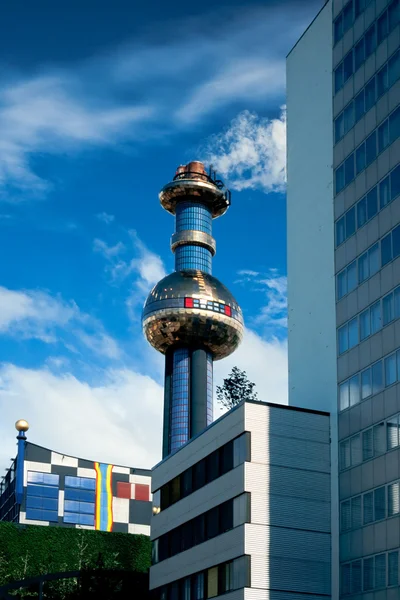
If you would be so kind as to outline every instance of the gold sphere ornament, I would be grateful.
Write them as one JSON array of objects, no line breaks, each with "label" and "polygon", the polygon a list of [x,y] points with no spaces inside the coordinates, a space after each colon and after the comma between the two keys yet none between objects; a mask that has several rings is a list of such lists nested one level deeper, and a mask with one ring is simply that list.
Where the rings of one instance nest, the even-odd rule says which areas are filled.
[{"label": "gold sphere ornament", "polygon": [[27,421],[23,419],[20,419],[15,423],[15,427],[17,431],[22,432],[20,431],[25,432],[29,429],[29,425]]}]

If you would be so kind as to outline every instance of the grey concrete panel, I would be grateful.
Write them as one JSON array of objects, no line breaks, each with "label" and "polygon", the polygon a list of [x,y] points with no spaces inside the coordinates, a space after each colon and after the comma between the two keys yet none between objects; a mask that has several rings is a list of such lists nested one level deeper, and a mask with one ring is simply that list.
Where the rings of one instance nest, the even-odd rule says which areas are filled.
[{"label": "grey concrete panel", "polygon": [[387,41],[388,47],[388,56],[390,56],[399,48],[400,44],[400,29],[398,25],[391,33],[388,37]]},{"label": "grey concrete panel", "polygon": [[140,525],[150,525],[152,514],[152,502],[147,502],[135,500],[130,500],[129,505],[129,522],[134,523]]},{"label": "grey concrete panel", "polygon": [[386,482],[385,459],[384,455],[376,458],[371,462],[373,470],[373,487],[375,488],[385,484]]}]

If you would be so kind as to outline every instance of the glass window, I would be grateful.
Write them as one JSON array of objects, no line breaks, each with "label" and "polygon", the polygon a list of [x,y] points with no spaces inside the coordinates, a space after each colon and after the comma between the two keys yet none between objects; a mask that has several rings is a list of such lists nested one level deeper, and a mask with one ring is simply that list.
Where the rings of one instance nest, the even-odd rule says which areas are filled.
[{"label": "glass window", "polygon": [[400,226],[398,226],[392,230],[392,245],[393,259],[400,255]]},{"label": "glass window", "polygon": [[373,432],[372,428],[370,428],[362,433],[363,458],[363,461],[369,460],[369,459],[373,458]]},{"label": "glass window", "polygon": [[388,176],[380,182],[379,187],[380,209],[384,208],[390,201],[390,177]]},{"label": "glass window", "polygon": [[368,219],[370,219],[377,214],[378,210],[378,200],[377,187],[375,186],[368,192],[367,197],[367,207]]},{"label": "glass window", "polygon": [[366,160],[365,143],[363,143],[357,148],[356,153],[356,172],[357,174],[361,172],[366,166]]},{"label": "glass window", "polygon": [[368,165],[375,160],[377,154],[376,141],[376,132],[374,131],[366,140],[365,144],[366,148],[366,164]]},{"label": "glass window", "polygon": [[204,591],[204,573],[199,573],[193,576],[193,596],[194,596],[193,600],[203,600],[205,596]]},{"label": "glass window", "polygon": [[396,318],[396,319],[400,317],[400,289],[399,287],[394,290],[394,318]]},{"label": "glass window", "polygon": [[368,524],[373,522],[373,492],[369,492],[363,495],[363,521],[364,525]]},{"label": "glass window", "polygon": [[[235,526],[233,521],[234,517],[234,500],[232,499],[220,506],[218,510],[219,516],[219,523],[217,536],[218,535],[230,530]],[[237,523],[238,525],[243,523]]]},{"label": "glass window", "polygon": [[374,275],[374,274],[378,272],[380,266],[379,263],[379,246],[377,242],[368,252],[369,272],[370,277]]},{"label": "glass window", "polygon": [[360,401],[360,394],[359,377],[360,376],[356,375],[349,379],[349,390],[350,402],[350,406],[352,406],[359,403]]},{"label": "glass window", "polygon": [[364,11],[366,3],[366,0],[355,0],[355,16],[356,18]]},{"label": "glass window", "polygon": [[343,36],[343,12],[341,12],[337,18],[334,23],[334,42],[337,43]]},{"label": "glass window", "polygon": [[361,373],[361,395],[362,399],[369,397],[372,393],[371,373],[371,369],[369,368],[367,369]]},{"label": "glass window", "polygon": [[373,365],[372,365],[371,369],[372,379],[372,393],[374,394],[378,393],[382,390],[383,386],[382,361],[378,361],[378,362]]},{"label": "glass window", "polygon": [[347,292],[349,293],[357,287],[357,268],[356,261],[353,261],[347,268]]},{"label": "glass window", "polygon": [[400,193],[400,166],[398,166],[392,171],[390,175],[391,185],[391,200],[395,199]]},{"label": "glass window", "polygon": [[372,106],[374,106],[376,99],[375,78],[374,76],[367,84],[365,87],[365,111],[368,112]]},{"label": "glass window", "polygon": [[399,79],[400,75],[400,49],[389,59],[388,66],[388,86],[390,87]]},{"label": "glass window", "polygon": [[357,561],[352,562],[351,575],[351,590],[353,594],[361,592],[362,586],[362,581],[361,574],[362,570],[361,565],[361,560],[357,560]]},{"label": "glass window", "polygon": [[345,469],[351,466],[350,453],[350,440],[344,440],[346,441],[340,443],[340,461],[341,469]]},{"label": "glass window", "polygon": [[353,22],[353,0],[350,0],[345,6],[342,13],[343,15],[343,33],[344,33],[352,26]]},{"label": "glass window", "polygon": [[234,590],[250,586],[250,580],[249,557],[247,556],[243,556],[232,561],[231,578],[231,582],[230,589]]},{"label": "glass window", "polygon": [[388,516],[390,517],[400,513],[400,486],[399,481],[395,483],[388,486]]},{"label": "glass window", "polygon": [[341,567],[341,574],[340,572],[341,580],[341,590],[343,595],[347,595],[351,593],[351,563],[346,563],[348,564],[342,564]]},{"label": "glass window", "polygon": [[353,54],[352,49],[345,57],[343,61],[343,81],[346,82],[350,77],[353,73]]},{"label": "glass window", "polygon": [[347,381],[339,385],[339,403],[340,411],[342,411],[348,408],[349,406],[349,382]]},{"label": "glass window", "polygon": [[337,282],[338,284],[338,299],[340,299],[345,295],[347,294],[347,274],[346,270],[345,270],[338,274]]},{"label": "glass window", "polygon": [[206,524],[205,513],[196,517],[193,521],[193,546],[197,545],[205,541],[206,537],[206,527],[205,522]]},{"label": "glass window", "polygon": [[374,51],[376,47],[376,33],[375,22],[367,31],[365,35],[365,56],[366,58],[370,56]]},{"label": "glass window", "polygon": [[355,47],[354,54],[355,67],[355,71],[357,71],[360,66],[364,63],[365,59],[365,42],[364,37],[362,37]]},{"label": "glass window", "polygon": [[374,449],[374,456],[386,453],[385,424],[384,422],[377,424],[373,427]]},{"label": "glass window", "polygon": [[[359,201],[357,205],[357,227],[359,228],[363,226],[367,221],[367,204],[366,197],[365,197]],[[357,163],[357,159],[356,157],[356,161]]]},{"label": "glass window", "polygon": [[389,5],[388,10],[389,32],[390,32],[398,25],[399,21],[399,0],[393,0]]},{"label": "glass window", "polygon": [[388,18],[387,11],[385,11],[378,20],[377,25],[377,41],[378,45],[387,37],[388,33]]},{"label": "glass window", "polygon": [[357,496],[357,497],[351,499],[351,525],[352,529],[358,528],[361,527],[362,523],[361,514],[361,496]]},{"label": "glass window", "polygon": [[233,440],[223,446],[220,450],[220,474],[222,475],[228,472],[233,469]]},{"label": "glass window", "polygon": [[370,322],[370,313],[369,308],[361,313],[359,318],[360,322],[360,341],[364,340],[366,338],[371,335]]},{"label": "glass window", "polygon": [[399,107],[390,115],[389,120],[389,129],[390,137],[389,135],[390,143],[392,143],[399,137],[400,133],[400,107]]},{"label": "glass window", "polygon": [[172,504],[180,500],[181,496],[180,491],[180,476],[176,476],[170,483],[171,504]]},{"label": "glass window", "polygon": [[389,124],[388,120],[386,120],[379,126],[378,131],[378,148],[379,152],[382,152],[389,144]]},{"label": "glass window", "polygon": [[399,566],[398,568],[399,560],[399,551],[388,552],[388,586],[397,586],[399,582]]},{"label": "glass window", "polygon": [[375,556],[375,589],[383,588],[386,587],[386,554],[382,554]]},{"label": "glass window", "polygon": [[372,590],[374,586],[374,560],[372,556],[363,560],[363,590],[365,591]]},{"label": "glass window", "polygon": [[353,102],[352,102],[345,108],[344,113],[344,130],[346,134],[354,125],[354,109]]},{"label": "glass window", "polygon": [[206,482],[208,483],[213,481],[219,477],[219,454],[218,450],[210,454],[206,459]]},{"label": "glass window", "polygon": [[382,302],[383,308],[383,324],[384,326],[391,322],[392,321],[394,317],[393,294],[394,293],[391,293],[384,297]]},{"label": "glass window", "polygon": [[374,521],[385,519],[386,515],[386,489],[384,486],[374,490]]},{"label": "glass window", "polygon": [[348,345],[349,349],[357,345],[358,343],[358,320],[356,316],[355,318],[351,320],[348,324]]},{"label": "glass window", "polygon": [[382,267],[388,263],[392,260],[392,246],[391,233],[388,233],[381,241],[381,261]]},{"label": "glass window", "polygon": [[354,466],[361,463],[362,459],[361,434],[358,434],[351,437],[350,442],[351,462],[351,466]]},{"label": "glass window", "polygon": [[336,224],[336,245],[338,246],[344,242],[346,237],[345,232],[345,217],[342,217]]},{"label": "glass window", "polygon": [[341,530],[344,531],[349,530],[351,527],[351,500],[347,500],[341,503]]},{"label": "glass window", "polygon": [[335,123],[335,143],[336,143],[343,137],[344,133],[344,114],[343,112],[336,118]]},{"label": "glass window", "polygon": [[400,351],[397,351],[396,353],[397,371],[398,376],[398,380],[400,380]]},{"label": "glass window", "polygon": [[398,415],[387,420],[386,424],[387,440],[387,449],[390,450],[399,446],[399,422]]},{"label": "glass window", "polygon": [[352,153],[345,161],[344,165],[345,171],[345,185],[347,185],[352,181],[353,181],[355,175],[354,166],[354,153]]},{"label": "glass window", "polygon": [[338,65],[338,66],[335,70],[334,76],[335,82],[335,93],[339,91],[343,86],[343,62]]},{"label": "glass window", "polygon": [[396,357],[394,354],[385,358],[385,386],[389,386],[396,382],[397,377],[396,376]]},{"label": "glass window", "polygon": [[346,220],[346,238],[347,238],[354,234],[356,229],[355,214],[355,207],[353,207],[349,210],[348,210],[345,216]]},{"label": "glass window", "polygon": [[385,93],[388,88],[388,68],[386,64],[377,74],[377,96],[379,97]]},{"label": "glass window", "polygon": [[336,193],[339,193],[344,187],[344,164],[343,164],[336,170],[335,177],[335,183]]},{"label": "glass window", "polygon": [[369,269],[368,267],[369,263],[368,258],[368,254],[367,252],[365,253],[359,257],[358,262],[358,279],[359,283],[361,283],[369,277]]},{"label": "glass window", "polygon": [[355,98],[355,122],[359,121],[363,115],[365,111],[364,104],[364,99],[365,95],[364,88]]},{"label": "glass window", "polygon": [[381,310],[380,301],[377,301],[373,306],[372,305],[370,310],[371,316],[371,335],[372,335],[378,331],[381,327]]}]

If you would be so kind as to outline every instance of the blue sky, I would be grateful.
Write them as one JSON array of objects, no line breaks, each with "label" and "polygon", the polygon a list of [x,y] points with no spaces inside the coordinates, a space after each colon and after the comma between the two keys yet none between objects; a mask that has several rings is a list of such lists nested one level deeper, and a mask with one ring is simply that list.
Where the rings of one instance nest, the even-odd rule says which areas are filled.
[{"label": "blue sky", "polygon": [[56,3],[44,0],[34,3],[22,0],[4,5],[0,27],[0,254],[0,381],[1,435],[0,461],[6,464],[13,451],[13,423],[20,417],[31,421],[30,439],[64,452],[149,468],[160,456],[163,359],[143,341],[140,324],[141,305],[153,284],[174,266],[169,244],[174,219],[160,208],[157,191],[173,177],[177,165],[197,158],[213,164],[232,190],[232,206],[224,217],[214,222],[217,251],[212,271],[231,289],[244,310],[247,337],[235,355],[215,365],[215,381],[218,385],[234,364],[244,369],[256,384],[261,399],[286,403],[287,369],[286,363],[285,102],[285,56],[316,13],[322,2],[306,0],[267,1],[245,4],[232,0],[216,3],[151,2],[135,4],[122,0],[110,3],[88,0]]}]

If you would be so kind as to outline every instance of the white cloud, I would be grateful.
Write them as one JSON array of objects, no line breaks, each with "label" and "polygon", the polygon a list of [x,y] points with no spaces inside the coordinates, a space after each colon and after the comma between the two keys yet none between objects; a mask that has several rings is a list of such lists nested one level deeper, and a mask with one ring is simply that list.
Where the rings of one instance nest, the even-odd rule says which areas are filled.
[{"label": "white cloud", "polygon": [[[37,155],[76,153],[87,149],[135,145],[195,127],[207,117],[231,107],[256,109],[274,106],[284,95],[285,55],[316,11],[316,1],[291,3],[290,10],[281,3],[246,10],[215,8],[213,13],[196,18],[189,17],[153,28],[151,36],[122,45],[105,56],[95,56],[70,68],[37,68],[35,76],[24,78],[3,74],[0,80],[0,187],[3,199],[19,200],[36,195],[44,195],[51,187],[51,183],[37,174],[31,160]],[[258,138],[268,136],[268,127],[258,127],[258,137],[254,133],[257,124],[247,117],[246,133],[253,150],[246,150],[244,142],[236,144],[236,153],[241,155],[239,161],[232,156],[225,160],[225,169],[235,176],[235,169],[251,168],[251,183],[269,187],[269,178],[257,171],[257,159],[267,160],[261,149],[265,141]],[[182,34],[177,37],[164,39],[168,25]],[[277,144],[282,134],[278,131],[271,136],[276,140],[276,152],[281,153]],[[271,172],[273,182],[282,175]],[[231,166],[236,160],[238,167]],[[236,177],[238,187],[240,177]]]},{"label": "white cloud", "polygon": [[246,110],[239,114],[225,131],[210,138],[205,148],[202,152],[204,161],[212,165],[226,179],[226,183],[235,190],[254,189],[260,189],[265,192],[278,191],[284,191],[286,182],[286,111],[284,106],[279,118],[273,119],[260,118],[255,114]]},{"label": "white cloud", "polygon": [[36,369],[26,369],[4,363],[0,368],[0,408],[2,415],[0,426],[0,438],[2,442],[0,452],[0,464],[6,468],[13,451],[16,433],[14,427],[15,421],[20,418],[27,419],[31,427],[27,437],[33,442],[69,454],[90,459],[137,467],[150,468],[161,459],[162,387],[149,377],[128,369],[106,370],[101,381],[93,385],[78,379],[68,372],[56,375],[46,368]]},{"label": "white cloud", "polygon": [[97,219],[107,224],[111,224],[115,220],[115,216],[111,214],[105,213],[107,212],[103,212],[96,215]]},{"label": "white cloud", "polygon": [[69,347],[68,340],[72,334],[74,342],[79,342],[96,354],[111,359],[115,359],[121,357],[121,352],[116,341],[105,332],[102,324],[95,318],[81,311],[74,302],[66,302],[59,297],[53,297],[46,292],[34,290],[15,291],[0,286],[0,335],[7,335],[20,339],[38,339],[49,344],[60,342]]}]

